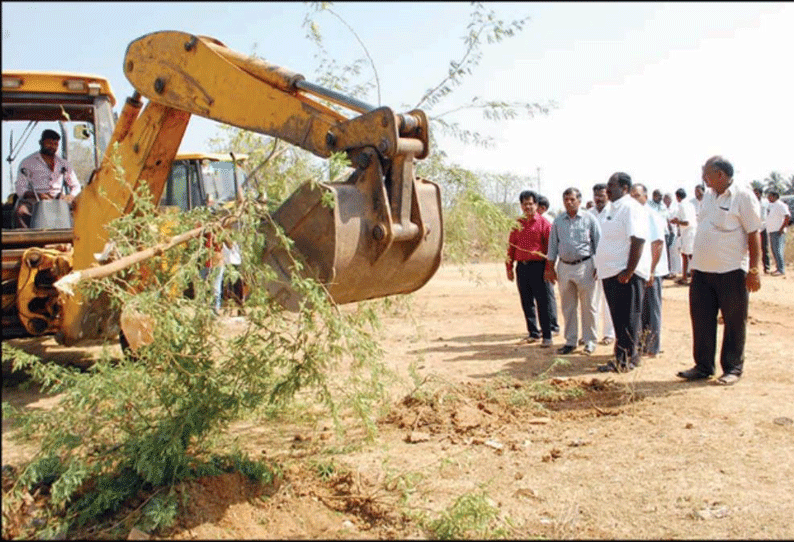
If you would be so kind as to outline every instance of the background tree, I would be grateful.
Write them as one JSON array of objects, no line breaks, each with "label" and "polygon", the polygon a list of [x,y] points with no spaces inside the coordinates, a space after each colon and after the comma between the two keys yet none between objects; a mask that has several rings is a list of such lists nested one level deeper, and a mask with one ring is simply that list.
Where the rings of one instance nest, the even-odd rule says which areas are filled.
[{"label": "background tree", "polygon": [[776,171],[772,171],[764,180],[765,186],[765,191],[772,190],[778,191],[781,195],[794,194],[794,174],[789,179],[785,179],[782,174]]}]

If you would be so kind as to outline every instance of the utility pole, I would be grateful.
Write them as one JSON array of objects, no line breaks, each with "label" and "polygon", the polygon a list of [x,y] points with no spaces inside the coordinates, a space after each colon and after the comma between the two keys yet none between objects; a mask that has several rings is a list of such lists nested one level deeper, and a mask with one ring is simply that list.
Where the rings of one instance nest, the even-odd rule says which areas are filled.
[{"label": "utility pole", "polygon": [[541,177],[540,175],[541,169],[540,167],[536,167],[537,174],[538,192],[540,195],[541,191]]}]

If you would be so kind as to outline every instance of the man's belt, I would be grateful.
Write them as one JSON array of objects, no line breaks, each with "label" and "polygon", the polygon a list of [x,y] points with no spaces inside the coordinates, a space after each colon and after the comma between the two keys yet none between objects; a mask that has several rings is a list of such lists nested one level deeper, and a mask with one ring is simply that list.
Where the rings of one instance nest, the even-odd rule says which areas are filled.
[{"label": "man's belt", "polygon": [[591,254],[587,256],[582,258],[571,262],[568,262],[561,259],[562,262],[568,265],[575,265],[585,261],[591,258]]}]

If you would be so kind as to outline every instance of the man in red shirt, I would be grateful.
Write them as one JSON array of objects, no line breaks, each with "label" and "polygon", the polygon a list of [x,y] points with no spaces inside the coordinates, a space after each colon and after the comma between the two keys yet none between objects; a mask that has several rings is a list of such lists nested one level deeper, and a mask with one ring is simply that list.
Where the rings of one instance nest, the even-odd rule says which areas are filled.
[{"label": "man in red shirt", "polygon": [[[524,342],[534,342],[542,336],[543,340],[541,346],[547,348],[552,346],[550,322],[550,310],[548,294],[543,277],[548,246],[551,224],[538,213],[537,204],[538,196],[535,192],[529,190],[521,192],[519,198],[524,217],[518,219],[518,225],[510,233],[506,264],[508,281],[516,281],[527,326],[528,336]],[[541,331],[538,330],[534,320],[534,303],[537,302]],[[516,263],[514,276],[514,261]]]}]

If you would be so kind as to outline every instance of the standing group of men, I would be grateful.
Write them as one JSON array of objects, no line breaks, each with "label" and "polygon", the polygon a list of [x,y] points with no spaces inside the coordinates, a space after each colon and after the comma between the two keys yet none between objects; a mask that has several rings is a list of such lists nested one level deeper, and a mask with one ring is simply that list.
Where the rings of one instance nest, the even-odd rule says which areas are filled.
[{"label": "standing group of men", "polygon": [[[661,206],[661,192],[655,191],[650,202],[646,185],[633,182],[627,173],[617,171],[606,183],[593,186],[593,209],[581,209],[582,194],[574,187],[563,191],[564,212],[549,222],[537,213],[538,194],[528,190],[519,196],[523,214],[508,240],[507,280],[516,280],[529,334],[528,343],[535,337],[531,320],[537,307],[544,347],[551,347],[550,302],[544,283],[559,283],[566,342],[557,352],[566,355],[583,343],[585,354],[593,354],[597,340],[597,317],[603,296],[608,307],[602,333],[607,344],[614,340],[614,358],[597,369],[602,372],[628,372],[639,365],[642,356],[653,357],[660,352],[662,278],[670,275],[668,256],[671,223],[680,230],[683,280],[691,280],[689,293],[695,367],[677,374],[686,381],[710,377],[715,373],[717,319],[721,312],[725,326],[720,361],[724,373],[715,382],[728,386],[739,380],[743,369],[748,293],[760,289],[759,269],[762,221],[759,201],[750,190],[733,182],[733,166],[720,156],[710,158],[702,168],[703,187],[696,191],[697,208],[687,200],[684,189],[677,191],[679,211],[672,217]],[[580,338],[578,317],[582,320]]]}]

